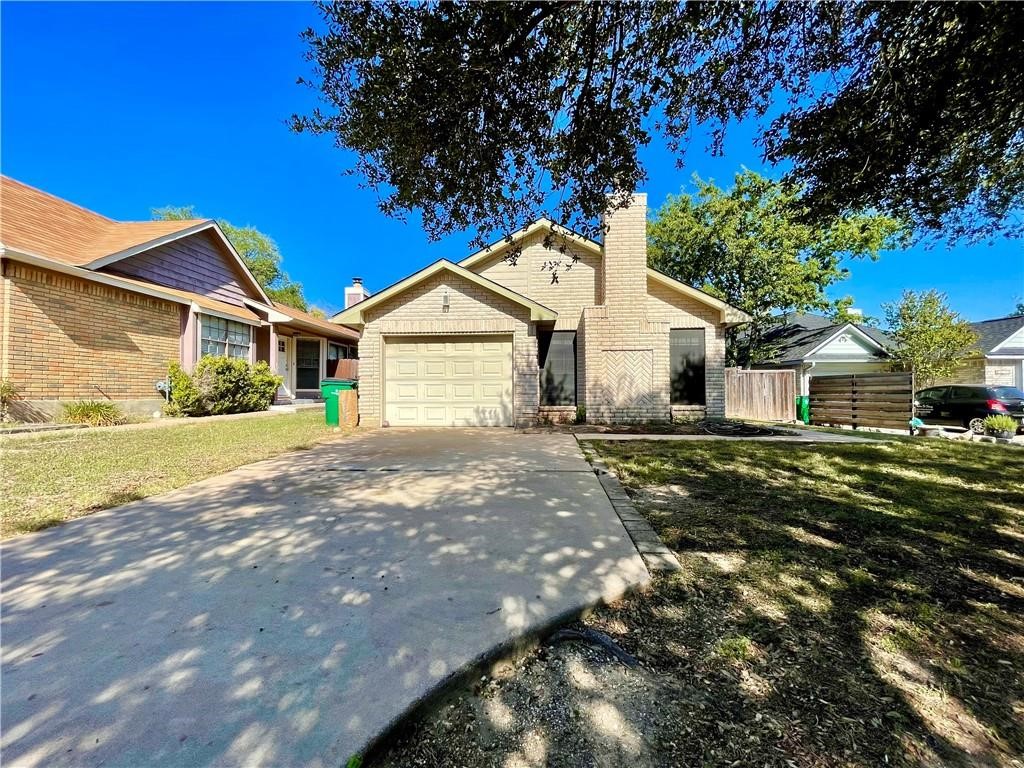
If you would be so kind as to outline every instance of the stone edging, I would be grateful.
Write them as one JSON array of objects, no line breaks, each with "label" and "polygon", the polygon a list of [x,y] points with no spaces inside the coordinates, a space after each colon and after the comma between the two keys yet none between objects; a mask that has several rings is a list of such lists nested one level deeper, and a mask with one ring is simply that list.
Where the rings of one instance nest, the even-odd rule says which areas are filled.
[{"label": "stone edging", "polygon": [[601,459],[593,457],[591,463],[600,483],[650,573],[679,572],[682,567],[675,555],[662,541],[648,521],[636,511],[630,500],[628,495],[618,479]]}]

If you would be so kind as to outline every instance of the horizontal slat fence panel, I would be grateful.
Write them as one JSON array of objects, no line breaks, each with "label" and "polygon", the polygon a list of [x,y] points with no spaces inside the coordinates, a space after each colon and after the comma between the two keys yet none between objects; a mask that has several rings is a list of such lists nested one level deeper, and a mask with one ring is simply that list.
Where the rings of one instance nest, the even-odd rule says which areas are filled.
[{"label": "horizontal slat fence panel", "polygon": [[869,373],[834,376],[812,377],[810,381],[810,401],[811,423],[818,425],[837,425],[899,429],[909,429],[909,422],[913,417],[913,401],[914,383],[912,373]]},{"label": "horizontal slat fence panel", "polygon": [[746,370],[728,367],[725,371],[726,399],[726,417],[734,419],[748,419],[762,421],[787,422],[796,420],[796,385],[795,372],[791,370]]}]

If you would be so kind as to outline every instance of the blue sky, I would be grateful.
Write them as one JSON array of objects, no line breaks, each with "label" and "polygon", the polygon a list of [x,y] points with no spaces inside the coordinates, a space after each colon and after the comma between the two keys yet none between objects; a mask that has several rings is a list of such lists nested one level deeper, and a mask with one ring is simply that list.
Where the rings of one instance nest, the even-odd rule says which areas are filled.
[{"label": "blue sky", "polygon": [[[0,124],[0,167],[6,174],[119,220],[148,219],[151,207],[192,204],[204,215],[256,226],[278,240],[290,276],[303,283],[310,302],[330,310],[341,305],[343,286],[360,274],[374,291],[441,257],[457,259],[467,254],[470,232],[430,244],[414,218],[404,224],[379,214],[374,193],[341,173],[351,159],[333,147],[329,138],[294,135],[285,124],[287,117],[315,106],[316,93],[295,83],[307,71],[299,32],[320,20],[313,6],[302,3],[138,3],[74,4],[5,2],[0,7],[2,120]],[[896,299],[902,290],[936,288],[949,294],[951,306],[972,321],[1005,315],[1024,297],[1024,252],[1019,242],[1003,240],[990,245],[924,248],[882,254],[880,261],[850,263],[852,277],[831,290],[834,297],[852,294],[868,314],[881,315],[880,303]],[[724,157],[708,157],[701,140],[694,140],[681,171],[657,140],[642,153],[650,178],[645,188],[652,208],[688,184],[693,172],[727,184],[742,165],[769,174],[753,145],[754,126],[742,123],[731,133]]]}]

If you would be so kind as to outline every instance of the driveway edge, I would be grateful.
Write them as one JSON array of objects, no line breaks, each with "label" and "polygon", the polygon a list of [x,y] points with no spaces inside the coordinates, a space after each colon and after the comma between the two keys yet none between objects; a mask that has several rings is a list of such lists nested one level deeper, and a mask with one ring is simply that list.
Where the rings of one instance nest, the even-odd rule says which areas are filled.
[{"label": "driveway edge", "polygon": [[651,581],[647,578],[615,592],[573,607],[528,628],[516,636],[481,653],[461,668],[442,680],[429,691],[414,701],[376,736],[372,737],[363,748],[345,759],[361,758],[359,765],[369,765],[386,748],[392,737],[426,717],[443,704],[448,697],[470,688],[471,682],[484,675],[495,676],[495,671],[516,663],[542,644],[560,628],[587,615],[597,607],[615,602],[646,588]]},{"label": "driveway edge", "polygon": [[681,571],[682,567],[676,556],[662,541],[657,533],[646,519],[637,512],[624,488],[616,476],[603,460],[595,456],[589,459],[601,485],[650,573],[668,573]]}]

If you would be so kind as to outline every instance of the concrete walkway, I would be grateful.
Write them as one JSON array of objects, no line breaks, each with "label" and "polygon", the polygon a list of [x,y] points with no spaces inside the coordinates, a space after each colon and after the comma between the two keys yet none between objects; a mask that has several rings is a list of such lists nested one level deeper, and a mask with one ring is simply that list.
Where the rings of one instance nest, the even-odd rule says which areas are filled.
[{"label": "concrete walkway", "polygon": [[520,435],[508,430],[383,430],[246,467],[166,495],[122,506],[44,532],[17,537],[3,545],[2,752],[5,766],[341,766],[412,705],[480,655],[600,599],[613,597],[647,580],[647,571],[572,435]]}]

